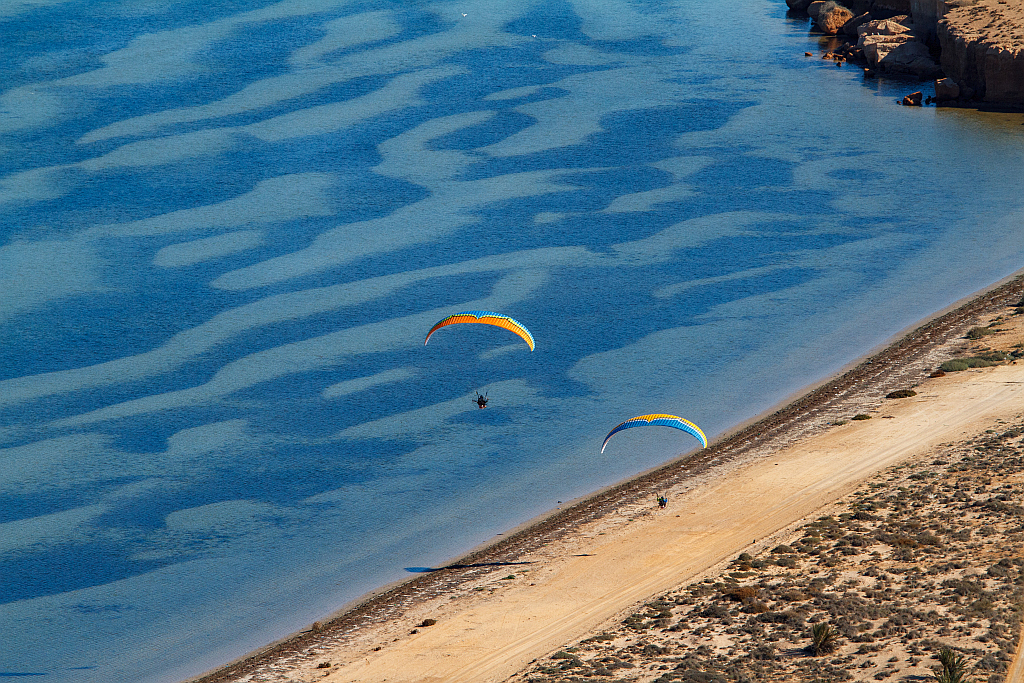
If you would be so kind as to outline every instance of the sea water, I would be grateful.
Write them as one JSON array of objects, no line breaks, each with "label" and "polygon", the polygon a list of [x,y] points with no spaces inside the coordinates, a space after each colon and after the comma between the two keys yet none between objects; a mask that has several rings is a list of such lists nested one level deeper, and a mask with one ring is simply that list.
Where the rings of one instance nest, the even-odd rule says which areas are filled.
[{"label": "sea water", "polygon": [[[696,441],[674,429],[629,430],[600,452],[602,437],[623,419],[653,411],[682,415],[714,437],[844,366],[905,327],[1024,266],[1024,118],[895,105],[920,83],[865,80],[858,69],[804,56],[818,41],[780,0],[463,0],[434,2],[369,0],[96,0],[6,0],[0,10],[0,675],[75,683],[177,681],[301,628],[372,589],[441,563],[546,510],[694,449]],[[423,345],[429,327],[450,313],[478,308],[511,315],[533,331],[536,351],[503,329],[474,324],[444,328]],[[487,393],[489,407],[478,410],[474,392]]]}]

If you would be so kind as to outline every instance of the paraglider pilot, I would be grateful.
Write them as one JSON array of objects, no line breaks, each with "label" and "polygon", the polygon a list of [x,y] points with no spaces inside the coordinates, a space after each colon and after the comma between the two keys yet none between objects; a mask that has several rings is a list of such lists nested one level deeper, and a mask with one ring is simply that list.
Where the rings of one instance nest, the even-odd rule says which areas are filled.
[{"label": "paraglider pilot", "polygon": [[666,508],[667,504],[667,497],[663,495],[659,495],[657,499],[658,504],[661,509]]},{"label": "paraglider pilot", "polygon": [[480,409],[482,409],[486,407],[488,400],[485,393],[483,396],[476,392],[476,397],[475,401]]}]

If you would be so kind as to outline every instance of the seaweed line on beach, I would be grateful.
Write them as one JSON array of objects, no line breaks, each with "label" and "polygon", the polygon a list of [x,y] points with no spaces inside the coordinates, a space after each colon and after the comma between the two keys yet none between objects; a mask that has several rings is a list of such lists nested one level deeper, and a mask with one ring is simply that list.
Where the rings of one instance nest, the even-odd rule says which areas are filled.
[{"label": "seaweed line on beach", "polygon": [[931,319],[847,371],[817,387],[782,408],[726,436],[690,457],[676,459],[658,468],[596,494],[467,555],[450,564],[373,595],[348,610],[212,672],[190,680],[194,683],[222,683],[239,680],[258,672],[271,673],[312,657],[325,647],[342,645],[364,628],[398,619],[418,602],[451,593],[499,567],[514,564],[524,556],[564,536],[582,524],[611,514],[669,487],[693,479],[712,468],[747,457],[768,455],[799,439],[823,429],[853,412],[864,412],[865,406],[880,404],[887,392],[916,384],[932,370],[965,349],[963,334],[985,316],[1017,303],[1024,294],[1024,275],[1019,275],[944,314]]}]

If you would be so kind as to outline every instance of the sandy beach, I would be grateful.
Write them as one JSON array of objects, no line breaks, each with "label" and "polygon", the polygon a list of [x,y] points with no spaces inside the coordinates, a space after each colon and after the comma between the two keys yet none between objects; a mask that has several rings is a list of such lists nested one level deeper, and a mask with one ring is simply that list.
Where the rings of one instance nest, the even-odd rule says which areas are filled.
[{"label": "sandy beach", "polygon": [[[1024,291],[1024,282],[1019,276],[922,325],[874,355],[779,410],[721,440],[709,448],[571,505],[451,564],[388,589],[311,628],[196,681],[310,681],[365,682],[504,681],[522,672],[515,680],[575,680],[571,671],[533,679],[530,667],[555,652],[573,660],[563,649],[620,626],[657,595],[667,595],[706,579],[713,585],[734,570],[737,556],[764,557],[829,508],[867,494],[857,489],[894,466],[932,462],[940,450],[962,452],[987,433],[1000,433],[1024,417],[1024,366],[1008,356],[1024,342],[1024,320],[1013,309]],[[1007,359],[995,365],[929,377],[943,361],[1001,351]],[[614,674],[624,680],[644,680],[635,664]],[[885,398],[901,388],[917,392],[908,398]],[[668,508],[659,509],[654,500],[659,493],[668,496]],[[1009,680],[1020,680],[1020,666],[1014,663]]]}]

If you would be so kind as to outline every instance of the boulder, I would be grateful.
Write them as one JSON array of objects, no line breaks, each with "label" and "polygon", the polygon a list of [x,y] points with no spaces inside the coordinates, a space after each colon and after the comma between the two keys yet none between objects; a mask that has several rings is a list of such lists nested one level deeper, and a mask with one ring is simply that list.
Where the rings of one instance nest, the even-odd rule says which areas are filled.
[{"label": "boulder", "polygon": [[885,71],[886,69],[879,65],[892,51],[911,40],[910,36],[902,35],[870,35],[861,37],[858,42],[858,47],[863,50],[864,57],[870,67]]},{"label": "boulder", "polygon": [[847,35],[854,38],[858,38],[857,28],[862,24],[871,20],[870,13],[865,12],[852,18],[845,23],[842,28],[842,32]]},{"label": "boulder", "polygon": [[906,24],[909,23],[906,17],[895,17],[890,19],[878,20],[874,20],[862,22],[857,26],[857,33],[859,40],[866,36],[884,35],[893,36],[912,33],[911,27]]},{"label": "boulder", "polygon": [[808,7],[811,3],[812,0],[786,0],[786,3],[790,10],[797,12],[806,12]]},{"label": "boulder", "polygon": [[919,91],[910,94],[904,97],[901,103],[905,106],[921,106],[923,93]]},{"label": "boulder", "polygon": [[806,11],[812,18],[816,18],[819,12],[826,3],[826,0],[815,0],[809,4]]},{"label": "boulder", "polygon": [[935,80],[935,99],[938,101],[947,101],[957,99],[960,95],[960,89],[958,83],[947,77]]},{"label": "boulder", "polygon": [[835,35],[842,28],[845,23],[853,18],[852,12],[844,7],[837,5],[828,9],[824,9],[818,13],[815,21],[820,30],[828,34]]},{"label": "boulder", "polygon": [[920,42],[912,40],[907,40],[880,56],[876,62],[876,68],[891,74],[908,74],[924,80],[931,80],[942,76],[942,72],[937,63],[932,59],[927,46]]}]

